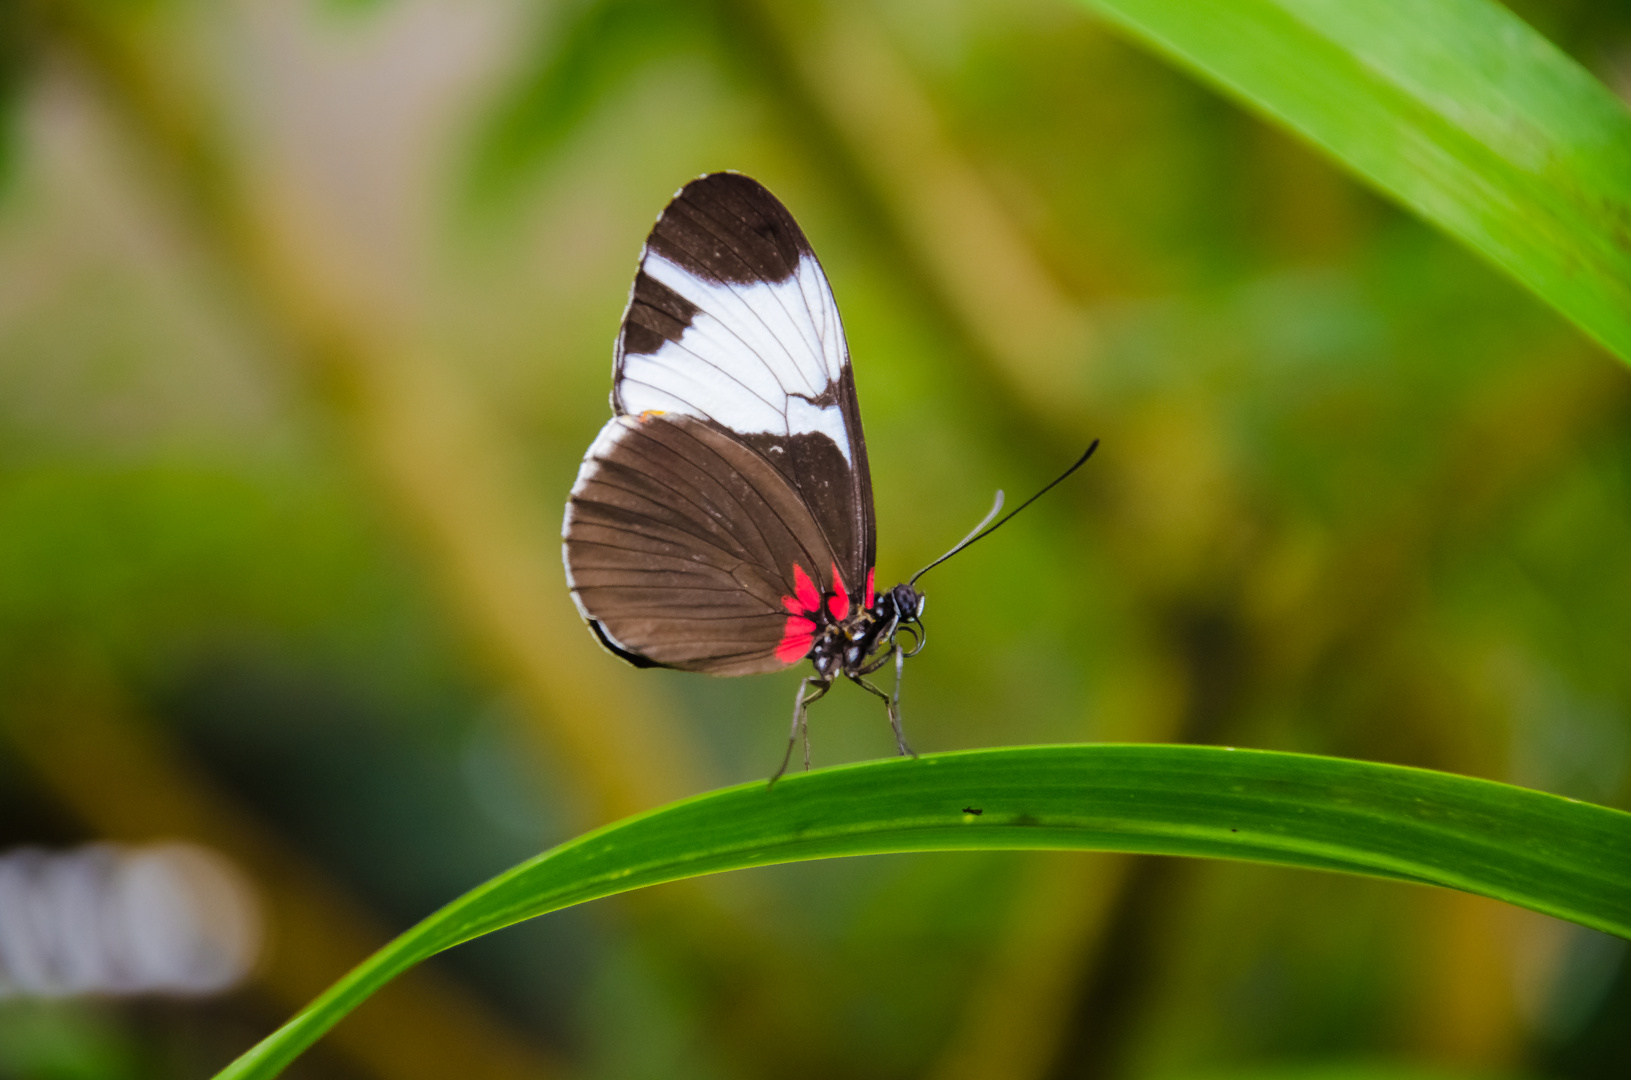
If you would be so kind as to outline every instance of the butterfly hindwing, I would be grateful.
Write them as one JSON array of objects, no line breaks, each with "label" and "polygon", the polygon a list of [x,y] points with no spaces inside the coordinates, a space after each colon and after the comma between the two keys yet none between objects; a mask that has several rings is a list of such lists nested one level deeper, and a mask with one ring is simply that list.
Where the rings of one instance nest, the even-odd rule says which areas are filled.
[{"label": "butterfly hindwing", "polygon": [[830,287],[802,232],[782,205],[754,180],[727,172],[704,177],[684,187],[662,214],[648,239],[618,338],[612,397],[614,415],[588,452],[566,510],[563,551],[574,599],[602,642],[629,661],[733,675],[776,669],[799,659],[809,644],[800,637],[812,595],[834,608],[861,592],[872,566],[875,546],[870,480],[847,348]]}]

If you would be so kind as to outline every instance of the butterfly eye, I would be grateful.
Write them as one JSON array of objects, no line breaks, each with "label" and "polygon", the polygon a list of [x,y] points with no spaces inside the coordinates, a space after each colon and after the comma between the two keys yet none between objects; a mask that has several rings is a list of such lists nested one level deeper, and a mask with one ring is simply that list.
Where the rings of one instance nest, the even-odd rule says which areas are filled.
[{"label": "butterfly eye", "polygon": [[894,611],[902,619],[914,619],[921,615],[924,599],[922,595],[918,593],[908,584],[903,583],[894,587],[889,594],[894,607]]}]

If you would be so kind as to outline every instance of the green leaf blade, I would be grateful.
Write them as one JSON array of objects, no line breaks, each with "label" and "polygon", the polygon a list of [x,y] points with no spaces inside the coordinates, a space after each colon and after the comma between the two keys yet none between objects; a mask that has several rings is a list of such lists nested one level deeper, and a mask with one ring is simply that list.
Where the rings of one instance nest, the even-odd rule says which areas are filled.
[{"label": "green leaf blade", "polygon": [[1607,88],[1514,15],[1488,0],[1434,0],[1406,5],[1344,3],[1339,0],[1232,0],[1199,4],[1177,0],[1086,0],[1099,13],[1248,105],[1300,134],[1367,181],[1504,269],[1622,359],[1631,362],[1631,113]]},{"label": "green leaf blade", "polygon": [[320,1034],[394,975],[442,949],[521,920],[601,897],[687,877],[790,861],[882,853],[988,849],[1073,849],[1226,858],[1353,873],[1464,889],[1631,938],[1631,814],[1506,785],[1422,770],[1323,757],[1200,746],[1077,745],[984,750],[860,764],[789,777],[772,788],[759,782],[697,796],[600,829],[531,860],[461,897],[397,939],[219,1076],[241,1080],[272,1076]]}]

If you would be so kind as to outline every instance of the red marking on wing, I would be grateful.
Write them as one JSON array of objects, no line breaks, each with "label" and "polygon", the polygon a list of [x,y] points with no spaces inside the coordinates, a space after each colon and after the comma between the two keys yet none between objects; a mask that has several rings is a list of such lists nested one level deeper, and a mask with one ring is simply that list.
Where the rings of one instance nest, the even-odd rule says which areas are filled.
[{"label": "red marking on wing", "polygon": [[835,620],[840,621],[844,620],[849,613],[850,599],[835,562],[832,566],[832,576],[836,595],[829,597],[827,602],[829,611]]},{"label": "red marking on wing", "polygon": [[[794,564],[795,592],[798,606],[796,608],[789,605],[788,610],[795,612],[815,613],[821,605],[821,592],[800,565]],[[793,598],[784,598],[785,605]]]},{"label": "red marking on wing", "polygon": [[807,655],[813,644],[816,625],[812,620],[797,616],[787,618],[783,640],[776,647],[775,654],[778,660],[785,664],[790,664],[802,659]]},{"label": "red marking on wing", "polygon": [[874,579],[875,577],[875,567],[868,570],[866,579],[863,605],[863,609],[869,610],[873,607],[875,599]]}]

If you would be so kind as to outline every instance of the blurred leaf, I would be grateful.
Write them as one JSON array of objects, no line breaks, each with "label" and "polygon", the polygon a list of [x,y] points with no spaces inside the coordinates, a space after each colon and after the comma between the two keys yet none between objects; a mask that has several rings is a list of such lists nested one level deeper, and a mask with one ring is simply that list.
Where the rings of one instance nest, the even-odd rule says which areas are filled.
[{"label": "blurred leaf", "polygon": [[[415,610],[420,601],[402,587],[406,578],[344,481],[310,459],[245,470],[158,461],[138,465],[53,462],[0,470],[0,686],[37,664],[41,651],[90,648],[123,664],[219,653],[238,645],[279,643],[351,665],[376,663],[380,678],[399,684],[407,672],[431,672],[446,643],[416,638],[426,621]],[[383,646],[377,662],[362,659]]]},{"label": "blurred leaf", "polygon": [[691,798],[611,825],[554,849],[474,889],[399,937],[218,1076],[221,1080],[271,1077],[335,1022],[396,975],[439,951],[519,921],[593,899],[673,880],[753,866],[840,856],[912,851],[987,849],[1083,849],[1217,857],[1340,871],[1457,888],[1517,904],[1616,934],[1631,935],[1631,814],[1497,783],[1441,773],[1341,759],[1216,747],[1100,745],[996,749],[881,761],[791,776],[772,788],[756,782]]},{"label": "blurred leaf", "polygon": [[346,17],[357,15],[371,14],[386,6],[391,0],[320,0],[320,8],[341,17]]},{"label": "blurred leaf", "polygon": [[548,27],[538,52],[524,65],[520,80],[506,93],[478,139],[470,175],[471,194],[478,200],[500,200],[513,194],[520,184],[547,163],[562,145],[591,118],[598,107],[651,61],[698,46],[712,37],[713,7],[705,2],[674,3],[663,0],[587,0],[570,7],[558,24]]},{"label": "blurred leaf", "polygon": [[18,147],[18,121],[24,86],[32,67],[37,45],[37,31],[32,19],[33,5],[14,2],[0,5],[0,192],[4,191],[15,172],[15,163]]},{"label": "blurred leaf", "polygon": [[1353,4],[1332,0],[1234,0],[1198,5],[1182,0],[1086,0],[1093,8],[1271,118],[1303,135],[1373,184],[1506,270],[1624,360],[1631,361],[1631,113],[1606,87],[1511,13],[1489,0],[1426,0],[1410,4]]},{"label": "blurred leaf", "polygon": [[1518,1075],[1510,1072],[1385,1061],[1365,1062],[1313,1063],[1297,1065],[1277,1065],[1184,1075],[1180,1080],[1507,1080]]},{"label": "blurred leaf", "polygon": [[19,999],[13,997],[0,1010],[0,1077],[26,1077],[32,1080],[131,1080],[141,1074],[134,1042],[116,1014],[80,1002]]}]

